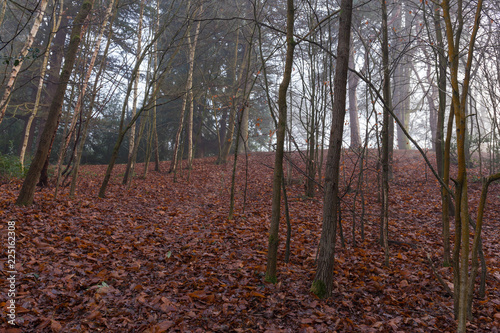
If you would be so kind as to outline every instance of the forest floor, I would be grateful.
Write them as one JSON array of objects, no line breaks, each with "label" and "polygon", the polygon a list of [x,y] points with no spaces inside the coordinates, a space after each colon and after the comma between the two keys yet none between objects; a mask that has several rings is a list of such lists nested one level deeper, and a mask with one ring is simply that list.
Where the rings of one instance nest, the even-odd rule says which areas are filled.
[{"label": "forest floor", "polygon": [[[309,292],[316,268],[315,257],[321,231],[322,211],[322,193],[319,189],[314,199],[304,197],[303,175],[296,168],[292,170],[291,185],[287,185],[292,229],[290,263],[284,263],[286,224],[282,218],[278,268],[278,284],[264,283],[271,204],[273,155],[269,153],[249,154],[247,173],[244,156],[239,159],[236,190],[236,212],[233,220],[228,220],[232,164],[216,166],[213,158],[196,159],[189,181],[187,169],[177,176],[177,183],[167,172],[168,162],[161,163],[162,172],[153,172],[153,163],[146,179],[136,176],[130,189],[120,185],[125,166],[117,166],[105,199],[96,198],[106,166],[82,166],[77,197],[69,198],[66,187],[56,200],[53,188],[38,189],[32,207],[18,207],[13,204],[22,182],[17,180],[0,186],[0,231],[2,243],[7,244],[7,221],[16,221],[16,329],[6,322],[8,278],[5,246],[1,245],[0,279],[2,315],[0,321],[0,332],[451,332],[457,330],[453,314],[453,300],[433,273],[428,256],[447,285],[453,288],[451,268],[442,267],[442,248],[439,185],[416,151],[396,151],[394,158],[394,177],[390,185],[390,247],[390,267],[383,266],[384,253],[378,242],[380,204],[378,200],[376,162],[374,158],[365,163],[363,191],[356,191],[358,178],[359,162],[354,153],[345,153],[342,165],[342,228],[346,246],[337,240],[334,293],[332,298],[322,301]],[[482,234],[487,267],[486,298],[474,300],[474,318],[468,325],[469,332],[498,332],[500,328],[500,184],[492,184]],[[481,185],[478,168],[470,170],[470,201],[474,218]],[[305,168],[296,152],[293,158],[298,168]],[[353,217],[355,217],[355,244],[353,240]],[[142,175],[143,164],[139,164],[137,172]],[[364,226],[364,241],[361,235],[361,222]]]}]

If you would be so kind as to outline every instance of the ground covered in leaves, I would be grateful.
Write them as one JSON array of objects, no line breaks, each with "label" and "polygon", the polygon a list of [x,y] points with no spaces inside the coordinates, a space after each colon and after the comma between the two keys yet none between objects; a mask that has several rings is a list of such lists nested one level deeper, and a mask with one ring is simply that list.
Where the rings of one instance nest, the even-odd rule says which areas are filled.
[{"label": "ground covered in leaves", "polygon": [[[3,244],[0,265],[2,315],[0,321],[0,331],[14,332],[452,332],[457,328],[453,316],[453,302],[432,271],[428,255],[445,283],[452,287],[452,269],[442,267],[442,252],[439,186],[417,152],[396,152],[391,191],[390,220],[391,256],[390,267],[383,267],[383,249],[378,245],[379,229],[379,210],[376,163],[374,158],[365,163],[363,191],[357,190],[360,161],[354,153],[345,153],[342,166],[342,229],[345,242],[337,241],[334,296],[327,300],[318,300],[309,290],[315,271],[315,258],[321,230],[322,198],[321,188],[314,199],[304,197],[304,176],[298,169],[304,168],[297,153],[293,156],[295,166],[287,186],[292,230],[290,262],[284,263],[286,224],[282,219],[278,284],[264,283],[272,187],[273,155],[269,153],[249,154],[247,170],[244,156],[239,160],[236,189],[236,212],[233,220],[228,220],[232,164],[216,166],[213,158],[195,160],[189,181],[187,170],[182,170],[175,183],[172,175],[166,173],[168,163],[161,164],[162,172],[149,171],[146,179],[135,177],[130,190],[120,184],[125,166],[117,166],[105,199],[96,197],[106,166],[82,166],[77,196],[69,199],[66,188],[56,200],[52,188],[38,189],[33,206],[19,208],[13,204],[22,182],[15,180],[0,186],[1,243],[6,244],[8,221],[15,221],[17,230],[17,328],[10,327],[6,320],[7,282],[6,251]],[[486,282],[486,298],[474,300],[474,318],[469,325],[470,332],[496,332],[500,326],[500,186],[494,183],[491,188],[485,221],[483,242],[488,271]],[[473,217],[480,191],[479,169],[471,171],[470,199]]]}]

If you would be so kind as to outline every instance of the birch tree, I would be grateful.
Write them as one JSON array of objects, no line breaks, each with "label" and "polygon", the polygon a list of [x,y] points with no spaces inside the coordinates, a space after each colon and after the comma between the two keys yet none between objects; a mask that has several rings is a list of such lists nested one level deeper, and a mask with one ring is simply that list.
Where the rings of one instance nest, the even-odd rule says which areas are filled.
[{"label": "birch tree", "polygon": [[159,58],[166,62],[165,66],[162,70],[158,70],[153,73],[152,82],[147,82],[145,93],[145,98],[142,106],[128,124],[125,124],[125,113],[136,75],[139,75],[139,70],[142,62],[158,40],[173,21],[177,17],[178,11],[171,8],[171,11],[167,11],[170,15],[168,20],[157,30],[152,38],[142,51],[140,59],[135,65],[131,75],[131,79],[128,84],[124,100],[122,106],[117,140],[113,148],[112,154],[102,183],[99,192],[98,197],[104,198],[111,176],[112,172],[118,156],[118,152],[126,134],[131,127],[137,120],[144,110],[148,110],[154,106],[156,102],[155,96],[158,94],[162,82],[180,48],[180,43],[176,48],[170,58],[165,57],[167,52],[173,44],[177,42],[183,31],[186,32],[183,28],[183,23],[180,28],[175,31],[167,47],[163,51]]},{"label": "birch tree", "polygon": [[23,138],[23,142],[21,147],[20,158],[21,167],[24,169],[24,162],[29,139],[31,128],[33,121],[38,113],[39,108],[44,84],[44,80],[47,69],[50,54],[49,50],[51,46],[53,38],[59,28],[61,21],[63,12],[64,4],[64,0],[59,1],[59,12],[54,11],[52,20],[53,24],[49,35],[49,39],[47,45],[47,50],[44,55],[43,61],[41,66],[40,75],[37,88],[37,92],[33,109],[27,121],[25,128],[25,132]]},{"label": "birch tree", "polygon": [[19,54],[19,57],[14,62],[9,76],[4,91],[3,95],[0,101],[0,123],[1,123],[5,115],[9,102],[17,77],[22,66],[24,62],[23,61],[29,51],[41,24],[43,19],[48,2],[48,0],[41,0],[39,5],[37,9],[37,14],[34,20],[34,22],[24,45]]},{"label": "birch tree", "polygon": [[83,100],[85,96],[88,85],[100,48],[101,43],[109,18],[112,13],[115,1],[116,0],[111,0],[106,10],[105,15],[100,27],[99,32],[94,45],[93,46],[93,52],[81,87],[79,93],[73,112],[73,116],[71,124],[60,151],[56,168],[56,187],[55,196],[57,197],[58,190],[61,173],[61,169],[64,158],[77,124],[77,120],[82,117],[80,115],[83,104]]},{"label": "birch tree", "polygon": [[[189,35],[190,30],[188,27],[188,38],[189,66],[185,90],[182,103],[179,125],[176,135],[172,161],[169,172],[175,174],[177,170],[177,166],[179,158],[180,139],[183,128],[184,119],[188,101],[189,101],[189,107],[187,123],[188,131],[188,165],[191,166],[190,161],[192,158],[192,112],[193,96],[192,94],[193,82],[194,60],[197,42],[201,21],[198,21],[193,41]],[[190,9],[190,3],[189,1],[188,10]]]},{"label": "birch tree", "polygon": [[49,109],[47,121],[43,131],[37,151],[31,164],[16,202],[17,205],[30,205],[33,201],[36,184],[39,178],[44,164],[47,159],[53,137],[56,131],[60,116],[64,97],[68,83],[72,73],[80,42],[82,37],[82,28],[85,21],[92,8],[92,2],[88,0],[84,0],[80,10],[73,22],[73,26],[64,64],[61,73],[58,86]]},{"label": "birch tree", "polygon": [[[127,184],[130,176],[132,178],[131,172],[133,173],[135,166],[134,150],[135,142],[135,138],[136,126],[134,122],[130,129],[129,140],[128,161],[127,165],[122,182],[122,184]],[[144,10],[145,0],[141,0],[140,7],[140,11],[137,34],[136,60],[138,64],[141,60],[142,32]],[[137,111],[138,95],[139,75],[136,75],[135,77],[133,89],[133,99],[131,117],[135,116]]]}]

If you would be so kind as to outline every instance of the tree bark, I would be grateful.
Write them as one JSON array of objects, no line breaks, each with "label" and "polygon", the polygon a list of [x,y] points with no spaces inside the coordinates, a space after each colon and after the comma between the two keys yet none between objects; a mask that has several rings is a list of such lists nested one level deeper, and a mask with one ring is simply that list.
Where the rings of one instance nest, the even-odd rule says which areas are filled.
[{"label": "tree bark", "polygon": [[472,248],[472,256],[471,260],[472,266],[470,277],[470,284],[468,287],[468,301],[467,308],[468,318],[472,317],[472,307],[473,295],[474,287],[479,265],[478,260],[478,252],[480,251],[481,239],[481,234],[483,223],[483,217],[487,199],[488,187],[492,182],[500,180],[500,172],[485,179],[483,179],[483,183],[480,200],[478,208],[477,219],[474,236]]},{"label": "tree bark", "polygon": [[2,0],[2,2],[0,12],[0,27],[3,22],[5,15],[6,10],[7,0]]}]

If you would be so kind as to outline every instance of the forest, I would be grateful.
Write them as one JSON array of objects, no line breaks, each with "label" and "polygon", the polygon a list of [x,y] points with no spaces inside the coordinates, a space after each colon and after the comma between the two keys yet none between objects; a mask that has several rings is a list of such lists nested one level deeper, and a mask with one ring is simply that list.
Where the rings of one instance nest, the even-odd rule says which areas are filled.
[{"label": "forest", "polygon": [[500,331],[500,5],[496,0],[81,0],[0,0],[0,278],[1,332],[496,332]]}]

